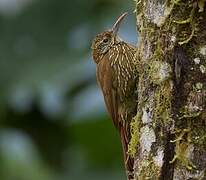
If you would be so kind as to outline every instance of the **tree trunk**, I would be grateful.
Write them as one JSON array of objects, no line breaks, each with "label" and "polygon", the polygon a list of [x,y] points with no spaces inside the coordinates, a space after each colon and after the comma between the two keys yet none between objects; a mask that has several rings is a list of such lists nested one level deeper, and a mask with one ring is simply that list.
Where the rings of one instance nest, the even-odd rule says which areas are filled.
[{"label": "tree trunk", "polygon": [[194,179],[206,179],[206,5],[205,0],[139,0],[136,5],[137,28],[140,34],[140,40],[136,56],[136,62],[139,72],[138,95],[138,112],[131,124],[131,131],[132,137],[129,146],[129,154],[135,158],[134,171],[135,179],[164,179],[168,180],[173,179],[179,180]]}]

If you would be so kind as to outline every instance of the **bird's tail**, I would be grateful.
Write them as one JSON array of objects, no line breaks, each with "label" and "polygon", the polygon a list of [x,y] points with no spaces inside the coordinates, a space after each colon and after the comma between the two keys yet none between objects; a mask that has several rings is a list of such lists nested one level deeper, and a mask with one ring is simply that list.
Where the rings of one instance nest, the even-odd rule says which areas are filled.
[{"label": "bird's tail", "polygon": [[127,179],[130,180],[134,179],[134,175],[133,173],[134,169],[133,171],[134,160],[128,153],[128,146],[130,139],[129,134],[128,136],[127,128],[123,127],[121,127],[120,130],[121,141],[123,150],[124,160],[125,167],[126,171]]}]

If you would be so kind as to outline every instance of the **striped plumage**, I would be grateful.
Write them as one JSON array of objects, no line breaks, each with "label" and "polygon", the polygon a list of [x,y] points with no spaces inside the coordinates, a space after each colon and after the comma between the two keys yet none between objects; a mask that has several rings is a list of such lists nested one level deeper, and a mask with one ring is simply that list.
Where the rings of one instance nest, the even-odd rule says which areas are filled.
[{"label": "striped plumage", "polygon": [[133,160],[128,154],[128,146],[130,139],[130,123],[132,118],[136,113],[136,104],[137,96],[135,92],[137,83],[136,78],[137,74],[134,63],[135,47],[126,43],[122,41],[117,37],[117,33],[120,23],[126,14],[122,14],[113,27],[111,31],[106,31],[97,35],[92,44],[93,58],[97,65],[97,79],[98,83],[101,88],[103,93],[106,106],[116,128],[119,130],[124,154],[125,168],[126,166],[128,180],[133,178],[132,171],[133,173]]}]

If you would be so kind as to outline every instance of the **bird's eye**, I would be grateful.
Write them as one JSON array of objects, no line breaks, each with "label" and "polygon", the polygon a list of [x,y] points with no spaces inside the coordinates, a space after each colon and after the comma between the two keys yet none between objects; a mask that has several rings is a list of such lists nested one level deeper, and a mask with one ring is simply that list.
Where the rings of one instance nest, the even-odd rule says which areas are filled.
[{"label": "bird's eye", "polygon": [[102,40],[104,41],[102,42],[107,43],[108,41],[108,39],[106,38]]}]

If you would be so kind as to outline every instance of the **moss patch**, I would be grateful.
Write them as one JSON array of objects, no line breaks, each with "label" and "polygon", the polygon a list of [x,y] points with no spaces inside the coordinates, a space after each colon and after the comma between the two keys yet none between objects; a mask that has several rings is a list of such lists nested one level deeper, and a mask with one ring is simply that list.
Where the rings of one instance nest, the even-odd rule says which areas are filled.
[{"label": "moss patch", "polygon": [[140,117],[141,119],[141,114],[139,111],[136,116],[133,119],[130,125],[131,133],[131,138],[130,142],[128,146],[128,154],[132,157],[134,158],[137,151],[137,149],[139,142],[140,137],[139,132],[139,124],[141,120]]},{"label": "moss patch", "polygon": [[148,160],[146,160],[141,164],[141,168],[138,178],[140,180],[153,179],[157,179],[157,174],[160,174],[160,169],[159,167],[155,165],[154,161],[152,160],[146,159]]},{"label": "moss patch", "polygon": [[156,89],[155,98],[155,103],[154,118],[155,120],[159,119],[164,121],[162,122],[165,122],[170,119],[171,113],[171,107],[172,93],[171,86],[169,81],[167,81],[162,85],[157,87],[159,88]]},{"label": "moss patch", "polygon": [[175,163],[173,162],[178,161],[185,167],[189,170],[195,169],[196,167],[191,161],[190,159],[191,155],[189,154],[193,153],[193,146],[191,142],[192,141],[191,136],[191,129],[189,128],[187,129],[177,130],[175,134],[176,134],[176,139],[173,141],[170,142],[174,142],[176,146],[175,149],[175,153],[174,157],[170,163]]}]

